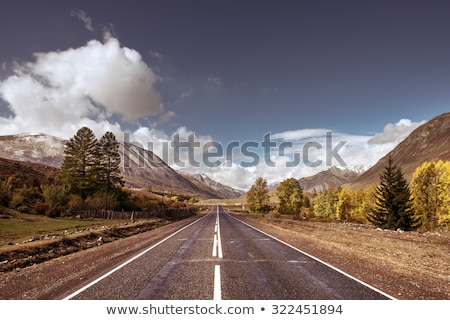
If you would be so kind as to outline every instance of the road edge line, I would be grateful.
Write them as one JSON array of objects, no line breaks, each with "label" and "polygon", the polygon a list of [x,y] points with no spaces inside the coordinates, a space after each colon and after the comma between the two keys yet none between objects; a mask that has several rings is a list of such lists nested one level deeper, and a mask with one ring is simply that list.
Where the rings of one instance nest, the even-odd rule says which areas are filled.
[{"label": "road edge line", "polygon": [[167,237],[161,240],[155,244],[134,256],[124,262],[111,270],[105,273],[91,282],[79,289],[65,297],[60,300],[69,300],[78,295],[92,286],[119,270],[133,261],[139,258],[145,254],[166,241],[187,228],[200,221],[210,214],[212,211],[207,214],[199,218],[173,233]]},{"label": "road edge line", "polygon": [[399,300],[394,297],[382,291],[355,277],[336,267],[298,248],[259,229],[243,221],[224,211],[228,215],[232,218],[253,229],[279,242],[305,255],[330,268],[357,282],[384,296],[389,299],[394,300]]}]

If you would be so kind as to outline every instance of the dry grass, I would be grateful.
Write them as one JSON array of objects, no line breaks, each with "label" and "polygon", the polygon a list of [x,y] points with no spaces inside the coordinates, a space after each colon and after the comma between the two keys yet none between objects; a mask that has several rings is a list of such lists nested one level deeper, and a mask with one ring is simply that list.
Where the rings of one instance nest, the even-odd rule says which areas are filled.
[{"label": "dry grass", "polygon": [[0,219],[0,249],[6,246],[20,244],[24,242],[30,242],[31,239],[36,240],[46,238],[44,237],[52,238],[69,234],[83,230],[89,230],[104,226],[110,226],[124,223],[123,220],[84,219],[64,218],[50,218],[45,216],[20,213],[16,212],[14,215],[2,216]]}]

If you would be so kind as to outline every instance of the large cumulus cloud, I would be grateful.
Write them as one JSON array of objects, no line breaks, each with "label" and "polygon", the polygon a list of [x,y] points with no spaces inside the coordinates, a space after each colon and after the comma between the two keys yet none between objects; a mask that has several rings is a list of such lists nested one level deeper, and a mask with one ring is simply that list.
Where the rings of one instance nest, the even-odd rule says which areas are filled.
[{"label": "large cumulus cloud", "polygon": [[40,131],[64,137],[72,136],[79,126],[90,124],[99,130],[111,128],[118,130],[120,126],[117,122],[111,121],[111,117],[115,116],[124,120],[136,119],[141,117],[159,115],[163,110],[158,92],[154,89],[158,79],[153,71],[142,59],[141,55],[135,50],[120,46],[118,39],[110,38],[105,42],[94,40],[79,48],[35,54],[35,61],[15,64],[12,75],[0,82],[0,97],[11,111],[9,116],[0,117],[0,134]]}]

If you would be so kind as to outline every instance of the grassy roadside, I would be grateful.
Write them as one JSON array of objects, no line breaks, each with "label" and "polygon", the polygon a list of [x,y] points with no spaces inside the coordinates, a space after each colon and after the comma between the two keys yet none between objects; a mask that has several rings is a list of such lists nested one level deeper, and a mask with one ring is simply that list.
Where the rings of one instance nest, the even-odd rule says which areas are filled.
[{"label": "grassy roadside", "polygon": [[18,213],[14,217],[6,218],[0,218],[0,274],[6,272],[23,268],[48,260],[105,244],[116,240],[152,230],[183,218],[170,219],[156,218],[137,221],[94,219],[52,218]]},{"label": "grassy roadside", "polygon": [[81,231],[86,231],[104,226],[108,227],[110,226],[123,224],[126,221],[120,220],[86,219],[60,218],[50,218],[45,216],[39,215],[26,214],[17,212],[12,216],[0,216],[0,249],[5,246],[18,245],[36,240],[53,239],[57,237],[66,235]]}]

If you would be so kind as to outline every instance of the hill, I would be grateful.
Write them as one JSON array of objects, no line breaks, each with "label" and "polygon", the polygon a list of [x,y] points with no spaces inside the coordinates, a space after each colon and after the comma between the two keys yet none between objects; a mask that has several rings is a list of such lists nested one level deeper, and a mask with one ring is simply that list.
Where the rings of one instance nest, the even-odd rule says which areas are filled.
[{"label": "hill", "polygon": [[123,151],[122,165],[126,186],[134,188],[145,188],[157,193],[172,194],[183,195],[200,199],[209,198],[226,198],[227,194],[223,193],[219,190],[215,190],[206,184],[194,178],[190,178],[187,174],[182,174],[173,169],[154,153],[148,150],[143,149],[132,144],[120,144]]},{"label": "hill", "polygon": [[300,184],[305,191],[310,192],[321,192],[326,190],[331,187],[337,187],[351,182],[355,180],[364,170],[363,166],[359,166],[354,168],[338,167],[334,166],[326,170],[318,173],[312,176],[299,179]]},{"label": "hill", "polygon": [[445,113],[436,117],[425,123],[412,132],[409,136],[400,143],[390,152],[386,156],[382,158],[372,167],[353,181],[349,186],[353,188],[363,188],[371,185],[375,185],[379,183],[379,175],[387,164],[387,158],[391,156],[395,164],[400,166],[406,178],[410,180],[416,168],[426,161],[450,160],[450,113]]},{"label": "hill", "polygon": [[[121,143],[122,161],[122,168],[126,187],[148,189],[157,193],[174,194],[202,199],[209,198],[226,198],[230,196],[232,188],[215,183],[211,179],[207,182],[176,171],[169,166],[153,152],[128,143]],[[20,163],[29,163],[20,165],[16,168],[38,164],[52,168],[57,171],[61,167],[64,156],[64,146],[66,141],[60,138],[39,133],[23,134],[0,136],[0,158],[8,159]],[[11,175],[19,174],[9,163],[3,162],[0,166],[0,171],[4,171]]]},{"label": "hill", "polygon": [[20,185],[39,186],[44,183],[51,183],[56,177],[59,171],[58,169],[50,166],[35,163],[12,160],[8,159],[0,158],[0,180],[5,180],[12,176],[15,185],[20,187]]},{"label": "hill", "polygon": [[52,136],[40,133],[32,133],[28,134],[23,134],[0,136],[0,157],[3,158],[25,162],[38,163],[58,168],[62,165],[65,140]]},{"label": "hill", "polygon": [[204,174],[185,174],[181,174],[194,183],[202,187],[207,186],[211,189],[213,193],[217,193],[223,197],[221,198],[232,199],[237,198],[244,194],[244,192],[235,189],[228,186],[222,184],[212,179],[208,176]]}]

